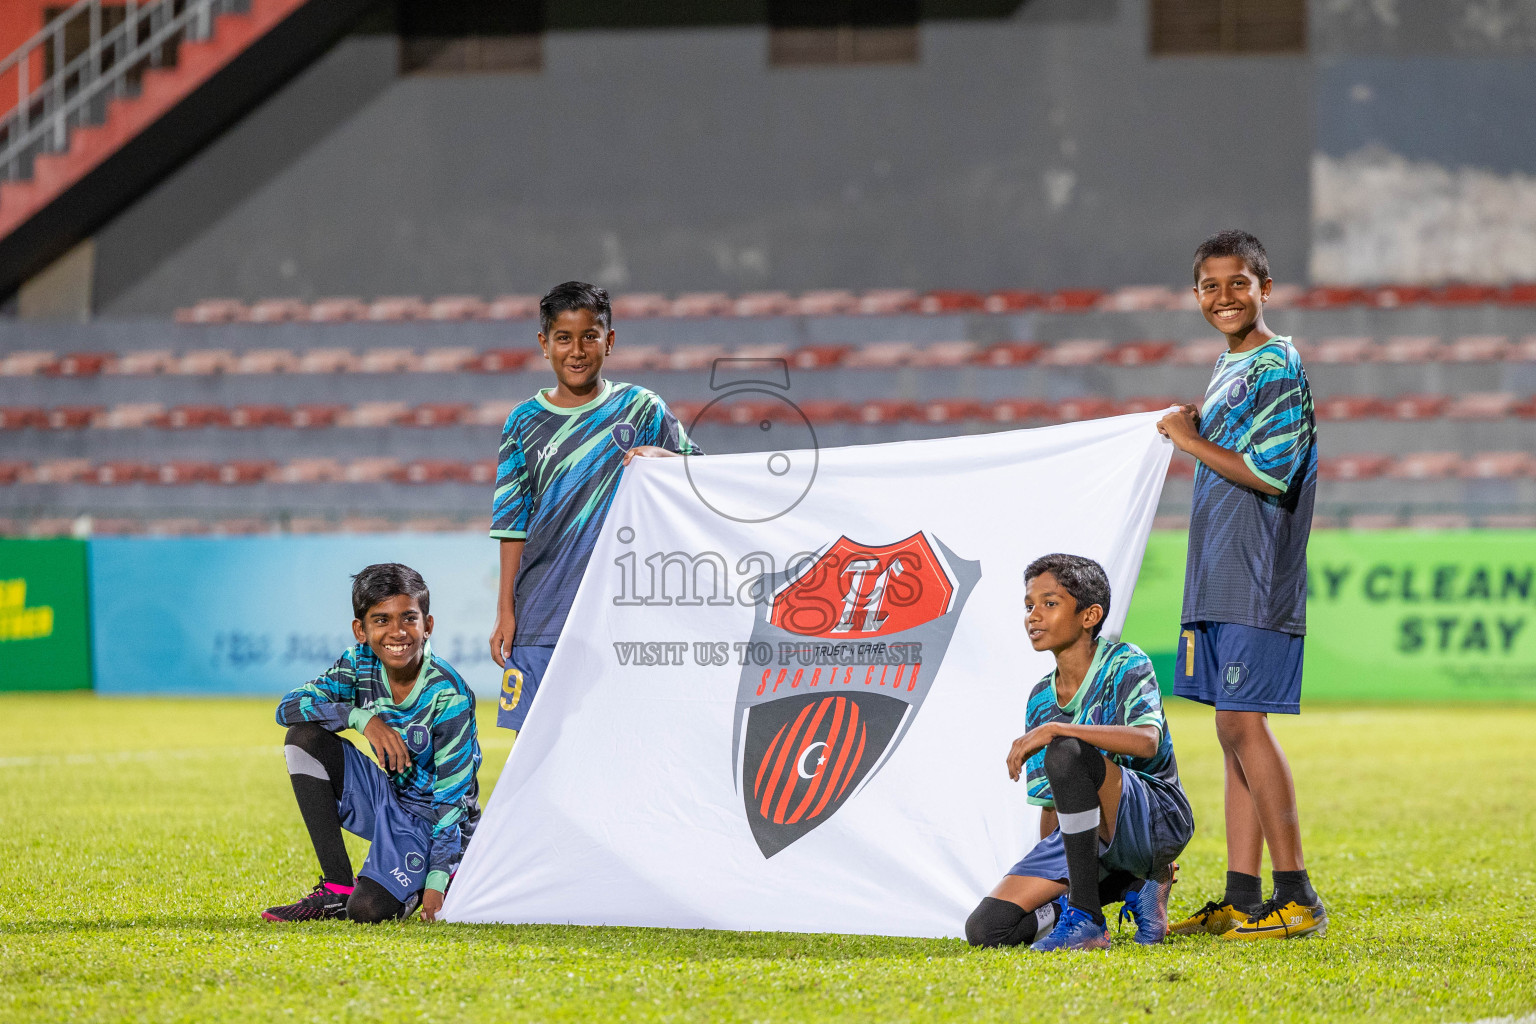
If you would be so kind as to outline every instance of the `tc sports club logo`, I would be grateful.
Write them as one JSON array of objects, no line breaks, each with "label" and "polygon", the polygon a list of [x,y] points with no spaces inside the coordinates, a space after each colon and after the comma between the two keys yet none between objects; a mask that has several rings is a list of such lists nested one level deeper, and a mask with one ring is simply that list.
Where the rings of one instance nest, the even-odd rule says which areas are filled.
[{"label": "tc sports club logo", "polygon": [[806,565],[764,577],[764,593],[772,596],[755,618],[752,642],[770,647],[776,655],[767,667],[748,659],[739,681],[733,741],[735,777],[753,835],[764,857],[771,857],[826,821],[859,792],[897,747],[924,701],[940,667],[965,603],[981,575],[979,562],[962,560],[934,536],[920,533],[880,548],[840,537]]}]

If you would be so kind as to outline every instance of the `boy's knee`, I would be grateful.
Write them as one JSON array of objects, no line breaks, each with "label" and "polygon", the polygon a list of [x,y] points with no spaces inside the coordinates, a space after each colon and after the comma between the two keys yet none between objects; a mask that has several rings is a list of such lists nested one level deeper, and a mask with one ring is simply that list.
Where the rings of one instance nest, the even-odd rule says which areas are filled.
[{"label": "boy's knee", "polygon": [[1017,928],[1019,923],[1027,912],[1012,902],[985,896],[964,924],[966,939],[972,946],[989,948],[1001,945]]},{"label": "boy's knee", "polygon": [[1218,741],[1223,749],[1229,751],[1237,749],[1244,745],[1256,732],[1264,727],[1264,714],[1257,712],[1225,711],[1217,711],[1215,717],[1215,725]]},{"label": "boy's knee", "polygon": [[1091,760],[1100,756],[1095,748],[1073,737],[1064,737],[1058,736],[1050,741],[1046,749],[1043,761],[1043,765],[1048,778],[1059,777],[1082,770],[1088,766]]},{"label": "boy's knee", "polygon": [[328,741],[336,739],[335,735],[316,722],[303,722],[289,727],[285,736],[285,746],[295,746],[313,755],[318,755]]},{"label": "boy's knee", "polygon": [[396,898],[381,885],[369,878],[359,877],[352,893],[347,900],[347,918],[356,923],[371,924],[400,919],[407,905]]}]

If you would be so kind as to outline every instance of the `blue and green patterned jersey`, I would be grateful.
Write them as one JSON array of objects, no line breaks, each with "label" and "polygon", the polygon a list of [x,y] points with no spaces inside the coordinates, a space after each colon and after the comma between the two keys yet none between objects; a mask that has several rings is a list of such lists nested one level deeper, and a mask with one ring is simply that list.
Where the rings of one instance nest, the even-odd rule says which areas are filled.
[{"label": "blue and green patterned jersey", "polygon": [[1282,492],[1272,496],[1232,483],[1201,463],[1194,480],[1182,623],[1227,622],[1299,635],[1304,634],[1307,585],[1306,549],[1313,515],[1318,463],[1313,400],[1299,354],[1288,338],[1281,337],[1242,354],[1223,353],[1218,359],[1201,411],[1200,436],[1224,448],[1241,453],[1250,471]]},{"label": "blue and green patterned jersey", "polygon": [[[1056,720],[1079,725],[1126,726],[1155,725],[1160,733],[1157,752],[1149,758],[1104,753],[1123,769],[1136,772],[1151,783],[1174,791],[1183,799],[1170,733],[1163,712],[1159,689],[1150,658],[1135,645],[1122,642],[1113,643],[1100,637],[1084,680],[1065,707],[1058,704],[1054,669],[1032,688],[1025,713],[1027,731]],[[1055,802],[1044,769],[1044,748],[1031,756],[1025,764],[1028,801],[1051,809]]]},{"label": "blue and green patterned jersey", "polygon": [[376,716],[401,735],[413,759],[407,770],[389,775],[402,807],[433,825],[426,887],[445,892],[447,880],[457,866],[480,815],[477,774],[482,758],[476,730],[473,692],[457,672],[426,645],[419,675],[406,700],[396,704],[384,667],[367,642],[349,647],[327,672],[284,695],[275,714],[281,726],[313,721],[336,733],[349,727],[361,733]]},{"label": "blue and green patterned jersey", "polygon": [[515,407],[504,425],[493,505],[492,538],[526,540],[514,588],[515,645],[553,645],[558,640],[620,478],[625,451],[646,444],[685,454],[702,454],[661,398],[642,386],[604,380],[599,394],[583,406],[567,409],[549,403],[545,391]]}]

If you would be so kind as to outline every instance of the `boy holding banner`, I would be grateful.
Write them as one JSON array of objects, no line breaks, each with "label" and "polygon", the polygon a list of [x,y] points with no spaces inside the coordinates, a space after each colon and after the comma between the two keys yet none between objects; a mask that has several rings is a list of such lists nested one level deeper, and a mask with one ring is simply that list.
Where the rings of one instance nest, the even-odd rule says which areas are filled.
[{"label": "boy holding banner", "polygon": [[1110,583],[1102,567],[1090,558],[1056,553],[1035,560],[1026,570],[1026,629],[1033,649],[1052,652],[1057,668],[1033,687],[1026,709],[1026,733],[1014,741],[1006,761],[1011,779],[1025,775],[1029,801],[1040,806],[1042,838],[977,907],[965,924],[968,941],[980,947],[1032,943],[1035,950],[1096,949],[1110,946],[1102,904],[1120,898],[1137,924],[1137,943],[1160,943],[1167,932],[1167,897],[1174,880],[1175,860],[1193,834],[1193,818],[1178,778],[1177,765],[1150,658],[1132,644],[1108,641],[1098,635],[1110,604]]},{"label": "boy holding banner", "polygon": [[498,726],[519,731],[554,650],[625,466],[633,457],[702,454],[661,398],[644,387],[604,380],[601,369],[615,342],[609,296],[604,289],[580,281],[558,285],[541,299],[539,344],[556,377],[556,387],[544,389],[512,410],[503,428],[490,534],[501,542],[497,619],[490,641],[492,657],[505,670],[498,708]]},{"label": "boy holding banner", "polygon": [[[1231,941],[1282,938],[1325,933],[1328,916],[1305,870],[1294,786],[1287,760],[1268,723],[1268,714],[1298,714],[1302,672],[1307,582],[1306,548],[1311,526],[1318,466],[1312,396],[1300,357],[1288,338],[1276,336],[1263,321],[1263,306],[1272,292],[1267,256],[1259,240],[1243,231],[1224,231],[1201,243],[1194,260],[1195,292],[1205,319],[1225,336],[1229,348],[1218,359],[1201,408],[1187,406],[1162,418],[1157,429],[1199,462],[1195,475],[1175,694],[1214,706],[1216,730],[1225,758],[1225,818],[1229,867],[1225,893],[1171,929],[1178,934],[1214,934]],[[1259,873],[1264,846],[1268,845],[1273,872],[1274,895],[1263,901]]]}]

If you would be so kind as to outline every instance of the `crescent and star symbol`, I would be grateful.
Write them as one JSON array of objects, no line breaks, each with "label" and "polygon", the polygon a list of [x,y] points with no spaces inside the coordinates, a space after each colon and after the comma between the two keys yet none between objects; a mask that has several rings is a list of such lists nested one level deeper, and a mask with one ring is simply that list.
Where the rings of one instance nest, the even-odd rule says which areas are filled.
[{"label": "crescent and star symbol", "polygon": [[[799,776],[804,779],[813,779],[816,772],[807,773],[806,768],[807,756],[818,747],[824,748],[828,745],[822,740],[808,745],[802,751],[797,766]],[[826,758],[823,754],[817,758],[816,765],[818,769],[826,762]]]}]

